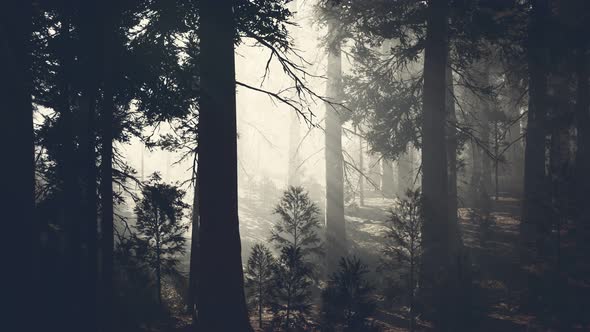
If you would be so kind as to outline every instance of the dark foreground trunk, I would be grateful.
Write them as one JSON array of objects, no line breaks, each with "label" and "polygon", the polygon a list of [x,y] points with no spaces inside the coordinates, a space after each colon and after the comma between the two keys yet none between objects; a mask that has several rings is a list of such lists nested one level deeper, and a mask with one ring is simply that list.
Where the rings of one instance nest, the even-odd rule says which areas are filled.
[{"label": "dark foreground trunk", "polygon": [[[8,278],[3,296],[8,309],[3,315],[6,319],[2,325],[8,330],[33,331],[36,320],[30,317],[30,305],[39,299],[35,288],[38,284],[35,279],[39,274],[37,255],[39,236],[34,220],[34,173],[33,150],[33,125],[31,91],[31,68],[29,42],[31,31],[32,9],[30,1],[18,0],[10,0],[3,3],[0,16],[0,31],[4,32],[0,45],[0,71],[3,75],[0,81],[0,110],[3,116],[3,154],[11,159],[3,162],[6,174],[2,179],[3,198],[4,232],[9,240],[4,242],[7,260],[3,262],[4,266],[9,267],[11,272],[4,273]],[[11,236],[14,240],[10,241]]]},{"label": "dark foreground trunk", "polygon": [[198,288],[198,326],[201,331],[217,331],[221,332],[252,331],[245,302],[238,215],[237,178],[237,148],[234,37],[236,32],[232,8],[233,0],[202,0],[200,4],[200,86],[201,92],[199,122],[199,161],[198,165],[199,181],[200,233],[200,244],[199,260],[201,273]]}]

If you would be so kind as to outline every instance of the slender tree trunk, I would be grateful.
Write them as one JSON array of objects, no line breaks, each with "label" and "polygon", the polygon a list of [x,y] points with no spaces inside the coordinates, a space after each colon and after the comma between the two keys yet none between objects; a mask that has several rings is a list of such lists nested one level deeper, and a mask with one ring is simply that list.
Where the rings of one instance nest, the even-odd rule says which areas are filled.
[{"label": "slender tree trunk", "polygon": [[198,301],[197,294],[199,274],[199,198],[199,188],[198,181],[199,177],[197,172],[194,182],[194,193],[192,217],[191,244],[189,278],[189,283],[188,306],[193,318],[193,322],[196,323],[197,317],[197,306]]},{"label": "slender tree trunk", "polygon": [[542,244],[544,236],[549,231],[546,219],[547,203],[546,193],[548,189],[546,184],[545,163],[546,146],[545,141],[546,133],[545,129],[547,113],[547,70],[546,65],[547,47],[544,41],[544,26],[547,22],[549,11],[548,0],[535,0],[533,4],[529,35],[528,55],[529,81],[529,105],[526,131],[524,189],[522,219],[520,233],[522,240],[522,244],[528,247],[536,243],[538,250]]},{"label": "slender tree trunk", "polygon": [[[339,257],[346,253],[345,223],[344,214],[344,195],[342,147],[342,124],[340,116],[333,105],[326,104],[325,137],[326,186],[326,221],[328,273],[336,270]],[[328,79],[326,95],[333,101],[337,102],[341,101],[342,91],[341,81],[342,77],[340,40],[338,36],[338,26],[336,21],[330,20],[328,27],[329,35],[333,38],[328,48]]]},{"label": "slender tree trunk", "polygon": [[3,139],[2,152],[11,159],[3,163],[6,172],[2,180],[2,201],[5,239],[3,249],[7,258],[3,263],[7,270],[3,298],[7,305],[8,311],[4,313],[3,326],[24,331],[35,331],[37,320],[30,317],[30,303],[41,300],[40,304],[45,305],[43,298],[39,299],[38,276],[40,275],[38,253],[39,235],[34,216],[34,150],[33,113],[31,96],[32,84],[30,45],[30,39],[32,27],[32,10],[31,1],[9,0],[4,3],[0,16],[0,29],[3,33],[3,37],[0,41],[0,70],[3,74],[0,85],[0,110],[3,115]]},{"label": "slender tree trunk", "polygon": [[200,47],[200,86],[201,92],[199,122],[199,192],[204,194],[199,196],[200,220],[199,249],[200,278],[198,286],[198,325],[200,330],[225,332],[244,331],[252,331],[245,300],[238,213],[236,107],[234,43],[236,32],[233,10],[233,1],[227,0],[200,0],[200,23],[199,27]]},{"label": "slender tree trunk", "polygon": [[158,303],[161,307],[162,303],[161,280],[161,243],[160,236],[161,228],[160,223],[164,221],[159,218],[159,212],[156,207],[154,210],[154,215],[156,219],[155,223],[156,227],[155,233],[156,235],[156,277],[157,289]]},{"label": "slender tree trunk", "polygon": [[445,128],[446,113],[445,108],[447,86],[445,77],[446,73],[448,49],[448,1],[444,0],[429,1],[427,24],[427,32],[425,44],[424,71],[423,104],[422,147],[422,191],[424,203],[424,210],[423,239],[424,247],[422,272],[425,298],[432,308],[433,318],[439,331],[449,331],[453,329],[454,314],[450,309],[455,306],[452,295],[453,284],[451,265],[454,261],[455,251],[449,219],[448,183]]},{"label": "slender tree trunk", "polygon": [[[359,203],[361,207],[365,205],[365,204],[364,200],[365,196],[364,190],[365,191],[364,185],[365,179],[364,180],[365,175],[364,170],[364,162],[363,143],[363,139],[361,135],[360,134],[360,130],[358,130],[359,138],[359,169],[361,173],[359,175]],[[356,131],[356,126],[355,129]]]}]

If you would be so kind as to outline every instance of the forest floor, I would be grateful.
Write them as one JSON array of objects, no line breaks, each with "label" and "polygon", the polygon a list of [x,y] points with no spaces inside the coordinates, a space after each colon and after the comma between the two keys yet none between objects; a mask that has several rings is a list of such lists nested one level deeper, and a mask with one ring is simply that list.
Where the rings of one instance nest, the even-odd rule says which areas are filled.
[{"label": "forest floor", "polygon": [[[473,279],[471,310],[472,331],[491,332],[536,331],[559,331],[544,326],[540,319],[531,314],[527,314],[521,305],[523,295],[527,287],[527,277],[520,263],[517,247],[518,240],[520,201],[507,197],[501,197],[492,203],[490,223],[475,222],[470,209],[460,209],[460,221],[465,247],[472,263]],[[395,204],[394,200],[368,195],[363,206],[348,207],[346,213],[347,231],[353,251],[373,270],[378,264],[385,227],[384,223],[387,218],[389,209]],[[270,207],[263,205],[245,204],[241,203],[241,230],[244,259],[249,252],[249,248],[256,242],[264,242],[267,238],[274,219]],[[378,309],[374,317],[374,322],[383,332],[407,331],[407,309],[400,304],[387,305],[383,303],[378,304]],[[180,304],[182,300],[176,287],[168,285],[166,297],[169,308],[170,318],[167,322],[167,328],[151,330],[182,331],[190,331],[190,318]],[[432,331],[429,323],[418,320],[418,331]],[[257,325],[253,317],[253,326]],[[261,210],[267,211],[261,215]]]}]

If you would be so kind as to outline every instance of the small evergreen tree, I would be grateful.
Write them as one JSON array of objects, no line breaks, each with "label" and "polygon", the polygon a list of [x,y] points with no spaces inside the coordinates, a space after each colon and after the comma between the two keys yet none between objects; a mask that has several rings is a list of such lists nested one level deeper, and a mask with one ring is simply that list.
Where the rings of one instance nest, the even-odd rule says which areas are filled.
[{"label": "small evergreen tree", "polygon": [[339,270],[332,274],[327,286],[322,293],[322,314],[324,329],[333,330],[337,324],[344,324],[346,328],[351,331],[364,331],[368,330],[367,319],[375,309],[375,303],[371,299],[371,294],[373,287],[366,281],[365,276],[369,271],[366,265],[361,262],[357,257],[342,257],[339,263]]},{"label": "small evergreen tree", "polygon": [[161,285],[162,273],[172,272],[178,263],[178,254],[184,253],[186,240],[184,234],[188,229],[188,223],[183,222],[184,210],[189,206],[181,200],[186,193],[176,186],[163,183],[158,173],[154,173],[147,184],[142,189],[143,196],[135,208],[137,219],[136,229],[138,233],[135,240],[137,249],[148,268],[155,272],[159,303],[162,304],[161,291]]},{"label": "small evergreen tree", "polygon": [[385,246],[383,250],[383,256],[380,269],[391,272],[402,270],[400,281],[406,281],[407,288],[410,320],[410,331],[414,331],[415,325],[415,296],[417,285],[420,263],[420,259],[422,255],[422,238],[423,210],[420,190],[408,190],[406,193],[407,198],[401,199],[396,209],[392,209],[387,224],[388,229],[386,233]]},{"label": "small evergreen tree", "polygon": [[256,244],[253,248],[248,260],[245,273],[245,285],[247,290],[249,306],[255,309],[258,315],[259,327],[262,328],[262,316],[264,308],[271,303],[271,291],[273,284],[274,269],[276,262],[269,249],[262,244]]},{"label": "small evergreen tree", "polygon": [[286,246],[281,250],[281,254],[275,269],[275,280],[273,292],[273,301],[271,305],[271,309],[273,313],[273,325],[277,328],[287,331],[291,329],[300,330],[304,329],[307,325],[306,315],[309,314],[311,303],[311,294],[310,287],[312,283],[311,276],[311,271],[308,265],[304,262],[301,249],[293,246]]},{"label": "small evergreen tree", "polygon": [[275,244],[276,248],[282,251],[284,248],[291,247],[298,249],[303,259],[307,258],[311,254],[321,255],[323,252],[320,239],[317,232],[320,226],[318,217],[319,209],[302,187],[297,187],[291,186],[283,193],[283,196],[273,212],[282,218],[274,226],[271,231],[271,241]]}]

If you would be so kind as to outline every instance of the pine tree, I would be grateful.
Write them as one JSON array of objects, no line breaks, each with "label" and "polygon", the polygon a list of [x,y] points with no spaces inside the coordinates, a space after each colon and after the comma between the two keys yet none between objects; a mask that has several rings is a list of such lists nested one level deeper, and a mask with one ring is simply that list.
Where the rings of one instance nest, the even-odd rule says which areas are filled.
[{"label": "pine tree", "polygon": [[422,198],[419,190],[408,190],[406,193],[407,198],[401,199],[398,207],[390,212],[390,216],[387,222],[386,242],[383,251],[383,256],[380,268],[386,271],[393,272],[399,271],[400,266],[406,271],[400,275],[407,277],[407,286],[410,320],[410,331],[414,331],[415,323],[414,303],[420,264],[422,253],[422,234],[421,232],[423,224]]},{"label": "pine tree", "polygon": [[178,263],[178,255],[184,253],[186,240],[184,234],[188,229],[188,224],[183,221],[184,211],[189,206],[182,201],[185,192],[173,185],[162,183],[159,174],[155,173],[150,177],[149,183],[142,190],[143,197],[134,210],[137,216],[137,223],[136,227],[138,234],[136,241],[136,245],[143,256],[142,258],[147,266],[155,271],[159,303],[162,303],[161,293],[162,273],[172,272]]},{"label": "pine tree", "polygon": [[325,329],[330,330],[334,328],[336,324],[343,324],[349,329],[353,331],[363,331],[367,329],[367,318],[372,314],[375,309],[375,304],[371,297],[373,288],[366,280],[366,275],[369,271],[367,266],[360,261],[357,257],[342,257],[339,263],[339,269],[332,274],[327,287],[322,293],[322,308],[323,324]]},{"label": "pine tree", "polygon": [[309,314],[311,306],[311,292],[310,288],[312,284],[311,274],[311,270],[304,260],[301,248],[295,247],[290,244],[282,248],[280,257],[274,270],[275,276],[271,307],[273,314],[273,325],[277,328],[287,331],[291,329],[302,330],[308,325],[306,317]]},{"label": "pine tree", "polygon": [[264,310],[271,301],[271,292],[273,281],[274,271],[276,262],[269,249],[262,244],[256,244],[253,248],[247,263],[245,274],[245,284],[247,291],[247,297],[250,307],[255,309],[258,316],[259,327],[262,328],[262,315]]},{"label": "pine tree", "polygon": [[291,186],[283,194],[283,196],[273,212],[281,217],[271,230],[271,240],[279,250],[289,247],[297,248],[301,253],[303,259],[307,259],[310,254],[321,255],[323,252],[321,241],[317,233],[320,226],[318,218],[319,210],[316,204],[311,201],[307,192],[301,187],[295,187]]}]

